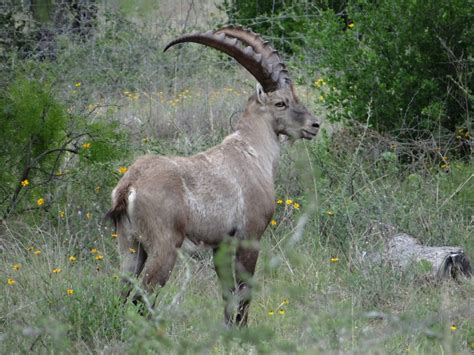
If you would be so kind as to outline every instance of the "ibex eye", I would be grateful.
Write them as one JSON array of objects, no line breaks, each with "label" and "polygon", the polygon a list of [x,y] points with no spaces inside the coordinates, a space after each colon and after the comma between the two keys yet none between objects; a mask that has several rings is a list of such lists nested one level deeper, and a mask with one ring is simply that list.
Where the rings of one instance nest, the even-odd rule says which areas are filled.
[{"label": "ibex eye", "polygon": [[274,104],[276,105],[274,106],[281,108],[286,107],[286,106],[285,102],[278,102]]}]

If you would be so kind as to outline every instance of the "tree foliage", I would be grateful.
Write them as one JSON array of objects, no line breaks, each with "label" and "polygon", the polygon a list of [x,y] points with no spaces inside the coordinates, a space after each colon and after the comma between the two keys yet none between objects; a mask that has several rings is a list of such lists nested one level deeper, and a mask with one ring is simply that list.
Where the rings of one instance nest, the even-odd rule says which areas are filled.
[{"label": "tree foliage", "polygon": [[[56,99],[52,81],[48,79],[33,79],[24,75],[17,75],[15,80],[6,88],[0,92],[0,143],[0,163],[2,167],[0,171],[0,213],[5,217],[18,209],[46,208],[53,198],[51,190],[55,183],[70,180],[75,174],[74,172],[89,165],[108,161],[118,155],[116,147],[123,137],[113,122],[91,120],[87,115],[76,115],[69,113],[65,105]],[[35,203],[41,197],[42,201]],[[49,196],[46,202],[45,196]]]},{"label": "tree foliage", "polygon": [[[370,123],[380,131],[401,131],[403,136],[412,138],[439,132],[440,127],[450,133],[461,127],[470,131],[473,93],[472,59],[474,55],[473,3],[460,0],[448,1],[423,1],[403,0],[395,2],[387,1],[358,0],[347,4],[343,2],[321,2],[311,3],[304,1],[290,2],[258,2],[259,6],[251,6],[256,2],[248,0],[238,0],[228,3],[228,12],[231,21],[252,25],[251,14],[257,15],[252,28],[269,37],[279,37],[284,44],[281,48],[295,54],[304,62],[321,90],[320,99],[329,110],[329,117],[334,120],[356,120],[365,121],[370,110]],[[270,5],[275,5],[272,9],[273,16],[260,23],[261,16],[268,16]]]}]

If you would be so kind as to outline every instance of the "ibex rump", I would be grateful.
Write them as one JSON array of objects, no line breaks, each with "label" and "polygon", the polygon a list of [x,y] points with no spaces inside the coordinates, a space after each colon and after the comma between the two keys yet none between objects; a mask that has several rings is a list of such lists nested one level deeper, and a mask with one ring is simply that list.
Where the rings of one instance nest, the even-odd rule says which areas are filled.
[{"label": "ibex rump", "polygon": [[[260,83],[255,94],[249,98],[245,111],[236,125],[236,131],[225,138],[221,144],[191,157],[142,156],[133,164],[119,182],[112,194],[112,208],[108,214],[115,222],[119,238],[119,249],[122,259],[121,272],[141,276],[144,288],[151,292],[158,283],[162,287],[167,281],[176,261],[177,251],[185,239],[212,247],[216,253],[225,240],[237,240],[236,254],[224,256],[224,263],[215,261],[216,269],[223,288],[226,324],[247,324],[250,295],[249,277],[254,273],[259,251],[256,245],[264,232],[273,215],[275,206],[274,179],[280,152],[278,135],[284,134],[292,140],[302,138],[311,139],[318,133],[319,122],[296,97],[291,80],[277,52],[259,36],[247,29],[229,26],[213,32],[185,35],[171,42],[165,49],[182,42],[197,42],[227,53],[244,66]],[[236,296],[238,303],[237,312],[233,308],[232,295]],[[234,262],[235,280],[231,276]]]}]

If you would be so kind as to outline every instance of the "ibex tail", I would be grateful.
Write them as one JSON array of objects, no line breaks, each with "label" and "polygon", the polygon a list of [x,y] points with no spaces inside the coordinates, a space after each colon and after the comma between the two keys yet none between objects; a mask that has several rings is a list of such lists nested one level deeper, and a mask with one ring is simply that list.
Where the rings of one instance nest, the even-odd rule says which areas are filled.
[{"label": "ibex tail", "polygon": [[126,216],[128,219],[127,208],[127,201],[129,193],[129,186],[123,186],[114,191],[113,196],[112,207],[106,214],[104,218],[112,220],[116,227],[120,221]]}]

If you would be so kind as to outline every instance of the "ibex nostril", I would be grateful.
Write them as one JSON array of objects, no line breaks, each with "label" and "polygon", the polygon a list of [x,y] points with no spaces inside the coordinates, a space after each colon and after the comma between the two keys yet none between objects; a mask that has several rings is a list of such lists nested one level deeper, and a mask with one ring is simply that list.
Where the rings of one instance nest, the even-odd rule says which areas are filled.
[{"label": "ibex nostril", "polygon": [[319,128],[320,126],[319,122],[313,122],[312,127]]}]

